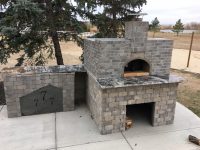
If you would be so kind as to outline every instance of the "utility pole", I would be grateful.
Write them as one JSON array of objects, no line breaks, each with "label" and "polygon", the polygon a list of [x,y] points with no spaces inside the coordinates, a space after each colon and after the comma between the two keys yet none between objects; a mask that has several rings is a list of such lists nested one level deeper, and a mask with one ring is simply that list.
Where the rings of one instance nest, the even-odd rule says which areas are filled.
[{"label": "utility pole", "polygon": [[193,42],[194,36],[194,32],[192,32],[192,34],[190,46],[188,60],[187,65],[187,69],[189,67],[191,55]]}]

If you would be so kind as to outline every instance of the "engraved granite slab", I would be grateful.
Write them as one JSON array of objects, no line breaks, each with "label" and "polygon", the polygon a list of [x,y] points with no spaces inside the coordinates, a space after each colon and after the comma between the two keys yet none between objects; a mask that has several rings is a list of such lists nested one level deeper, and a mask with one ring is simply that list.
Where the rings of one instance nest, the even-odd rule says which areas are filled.
[{"label": "engraved granite slab", "polygon": [[50,113],[63,111],[63,94],[62,89],[51,85],[49,85],[44,87],[43,87],[33,92],[22,97],[20,97],[20,103],[22,117],[23,116],[38,114]]}]

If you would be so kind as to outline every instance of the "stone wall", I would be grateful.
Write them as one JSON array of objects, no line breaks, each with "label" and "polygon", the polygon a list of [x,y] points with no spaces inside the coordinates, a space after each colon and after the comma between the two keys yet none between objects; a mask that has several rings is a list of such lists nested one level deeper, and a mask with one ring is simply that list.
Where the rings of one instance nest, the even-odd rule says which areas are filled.
[{"label": "stone wall", "polygon": [[129,62],[135,59],[142,59],[149,63],[150,67],[150,75],[153,75],[167,77],[169,76],[171,58],[172,54],[173,41],[171,40],[154,38],[152,39],[147,39],[147,35],[148,23],[144,22],[135,22],[134,21],[126,23],[126,39],[121,38],[115,39],[110,38],[108,39],[104,38],[88,39],[85,40],[84,55],[84,67],[93,74],[96,78],[117,77],[122,77],[124,70],[125,65]]},{"label": "stone wall", "polygon": [[21,97],[30,93],[38,89],[48,85],[52,85],[56,87],[62,88],[63,96],[63,110],[65,111],[74,110],[74,77],[74,73],[30,73],[28,74],[9,74],[4,77],[4,84],[6,96],[7,107],[8,113],[8,117],[14,117],[21,116],[20,101],[20,97]]},{"label": "stone wall", "polygon": [[155,126],[165,125],[173,123],[175,110],[175,106],[177,98],[177,89],[178,83],[170,83],[154,85],[147,85],[137,86],[123,87],[115,88],[101,89],[93,76],[89,76],[88,83],[88,104],[95,121],[98,126],[100,130],[101,134],[108,134],[123,131],[125,130],[126,108],[127,105],[140,104],[155,102],[155,106],[152,117],[153,117],[152,121],[152,125]]},{"label": "stone wall", "polygon": [[93,76],[91,75],[93,74],[88,73],[87,84],[87,103],[89,110],[90,110],[92,119],[94,119],[94,120],[98,127],[101,132],[102,130],[102,93],[100,88],[97,82]]}]

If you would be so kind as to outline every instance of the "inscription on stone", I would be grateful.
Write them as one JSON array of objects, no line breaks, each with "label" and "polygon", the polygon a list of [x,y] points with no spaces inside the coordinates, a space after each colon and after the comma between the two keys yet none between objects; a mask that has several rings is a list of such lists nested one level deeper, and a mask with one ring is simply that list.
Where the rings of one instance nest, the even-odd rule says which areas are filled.
[{"label": "inscription on stone", "polygon": [[51,85],[50,85],[43,87],[29,94],[22,97],[20,97],[20,104],[22,116],[24,116],[38,114],[50,113],[63,111],[63,96],[62,89]]}]

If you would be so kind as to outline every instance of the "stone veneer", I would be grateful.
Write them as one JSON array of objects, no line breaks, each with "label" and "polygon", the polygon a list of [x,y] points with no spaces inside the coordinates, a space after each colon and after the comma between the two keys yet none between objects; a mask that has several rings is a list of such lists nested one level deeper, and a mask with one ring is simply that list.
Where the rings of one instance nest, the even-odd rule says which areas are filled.
[{"label": "stone veneer", "polygon": [[129,62],[135,59],[142,59],[146,61],[150,66],[150,75],[154,75],[159,76],[168,77],[170,72],[170,67],[172,52],[173,44],[173,40],[154,38],[147,38],[148,22],[131,21],[126,23],[126,34],[125,38],[89,38],[85,40],[84,45],[84,65],[85,69],[93,74],[96,78],[117,77],[121,77],[124,72],[124,66]]},{"label": "stone veneer", "polygon": [[[154,103],[152,125],[155,126],[164,125],[173,123],[177,96],[177,88],[180,81],[178,78],[170,76],[170,67],[173,44],[172,40],[157,38],[147,38],[148,26],[148,22],[136,21],[131,21],[125,23],[125,38],[90,38],[85,40],[84,47],[84,66],[88,73],[87,88],[87,102],[92,115],[101,133],[106,134],[123,131],[125,130],[126,114],[126,106],[129,105],[150,103]],[[150,66],[149,72],[150,76],[142,78],[140,77],[123,78],[124,70],[128,63],[138,59],[142,60]]]},{"label": "stone veneer", "polygon": [[[63,97],[63,111],[69,111],[74,110],[75,100],[75,95],[74,97],[75,89],[75,73],[78,72],[85,72],[83,66],[81,65],[79,66],[63,66],[41,67],[27,67],[17,68],[15,72],[4,71],[3,73],[5,94],[8,113],[8,117],[18,117],[22,115],[21,113],[20,104],[20,97],[21,97],[48,85],[51,85],[62,89]],[[80,100],[81,96],[79,96]],[[77,88],[80,89],[80,87]]]},{"label": "stone veneer", "polygon": [[101,82],[99,82],[90,74],[88,77],[88,87],[87,100],[89,108],[96,123],[102,135],[103,134],[108,134],[116,132],[125,131],[126,111],[126,106],[134,104],[141,104],[155,102],[153,114],[152,125],[157,126],[163,125],[172,124],[174,119],[175,107],[177,96],[177,91],[178,81],[171,81],[167,80],[163,83],[162,79],[155,79],[159,81],[153,81],[152,83],[148,83],[132,84],[125,86],[106,87],[101,85]]}]

